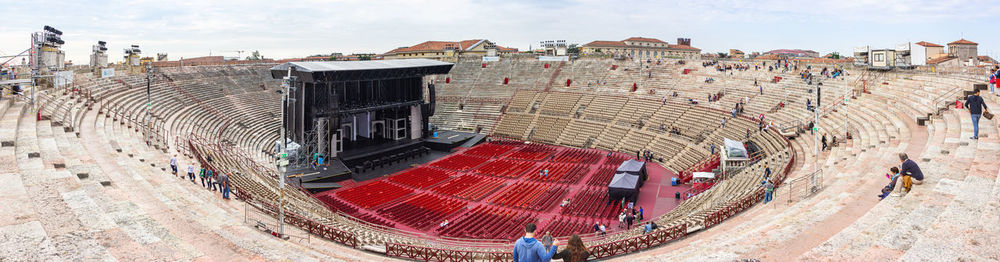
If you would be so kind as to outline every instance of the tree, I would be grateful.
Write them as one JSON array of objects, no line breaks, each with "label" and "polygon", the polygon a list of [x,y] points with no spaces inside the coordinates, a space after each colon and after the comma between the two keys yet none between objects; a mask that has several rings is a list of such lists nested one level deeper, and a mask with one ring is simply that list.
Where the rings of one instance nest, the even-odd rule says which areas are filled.
[{"label": "tree", "polygon": [[256,50],[252,52],[251,56],[249,56],[245,59],[248,60],[262,60],[263,58],[260,54],[258,50]]},{"label": "tree", "polygon": [[598,48],[594,50],[596,51],[594,52],[599,53],[603,53],[601,49],[599,48]]},{"label": "tree", "polygon": [[727,58],[728,56],[728,54],[723,52],[720,52],[716,54],[720,57],[718,58]]},{"label": "tree", "polygon": [[839,52],[833,52],[827,55],[829,58],[836,59],[840,59],[841,56],[840,56]]},{"label": "tree", "polygon": [[575,54],[579,54],[579,48],[578,44],[570,44],[567,49],[567,55]]}]

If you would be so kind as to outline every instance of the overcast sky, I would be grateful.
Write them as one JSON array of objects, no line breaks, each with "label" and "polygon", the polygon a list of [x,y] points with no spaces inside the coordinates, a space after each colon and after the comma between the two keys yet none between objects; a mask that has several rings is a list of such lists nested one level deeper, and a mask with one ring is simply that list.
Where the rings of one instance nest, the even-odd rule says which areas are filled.
[{"label": "overcast sky", "polygon": [[962,0],[915,1],[882,0],[842,1],[719,0],[705,1],[599,1],[581,0],[498,1],[418,0],[392,1],[333,1],[311,0],[285,1],[173,1],[169,0],[95,1],[20,1],[0,0],[4,18],[0,23],[0,55],[16,54],[28,48],[30,41],[29,34],[48,24],[63,31],[67,58],[77,64],[87,64],[91,46],[99,40],[108,41],[111,61],[121,61],[123,47],[139,44],[145,57],[168,52],[170,59],[214,55],[236,56],[234,50],[259,51],[267,58],[287,58],[336,52],[348,53],[382,53],[401,46],[408,46],[429,40],[489,39],[501,45],[525,50],[543,40],[562,40],[583,44],[593,40],[619,40],[633,36],[654,37],[674,44],[678,37],[692,38],[692,45],[706,52],[721,52],[733,48],[749,52],[785,48],[811,49],[824,54],[835,51],[848,55],[855,46],[870,45],[876,48],[886,48],[898,43],[927,41],[943,45],[963,37],[978,43],[981,55],[1000,55],[1000,5],[996,1]]}]

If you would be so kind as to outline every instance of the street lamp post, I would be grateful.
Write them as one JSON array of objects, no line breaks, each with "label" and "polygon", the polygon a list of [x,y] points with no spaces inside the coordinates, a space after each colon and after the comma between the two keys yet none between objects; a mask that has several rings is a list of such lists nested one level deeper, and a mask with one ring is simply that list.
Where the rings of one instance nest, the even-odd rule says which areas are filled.
[{"label": "street lamp post", "polygon": [[147,102],[146,111],[145,138],[147,146],[149,146],[151,142],[151,137],[150,133],[151,129],[150,127],[151,121],[151,79],[153,68],[150,62],[146,67],[147,86],[146,88]]}]

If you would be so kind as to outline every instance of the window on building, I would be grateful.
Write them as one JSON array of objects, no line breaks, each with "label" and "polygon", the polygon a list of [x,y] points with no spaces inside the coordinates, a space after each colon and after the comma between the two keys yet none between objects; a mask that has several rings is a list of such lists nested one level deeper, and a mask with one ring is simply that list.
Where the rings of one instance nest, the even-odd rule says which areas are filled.
[{"label": "window on building", "polygon": [[876,62],[884,62],[884,54],[881,53],[877,53],[873,55],[873,61]]}]

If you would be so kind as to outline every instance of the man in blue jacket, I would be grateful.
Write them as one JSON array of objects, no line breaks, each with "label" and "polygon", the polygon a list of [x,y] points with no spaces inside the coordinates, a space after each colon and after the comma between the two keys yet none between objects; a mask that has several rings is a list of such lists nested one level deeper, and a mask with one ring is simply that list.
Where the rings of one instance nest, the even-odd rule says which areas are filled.
[{"label": "man in blue jacket", "polygon": [[969,96],[965,102],[965,107],[968,108],[971,116],[974,129],[974,136],[970,139],[978,140],[978,126],[980,118],[985,110],[985,112],[989,112],[987,107],[982,97],[980,97],[980,90],[977,88],[974,92],[974,94]]},{"label": "man in blue jacket", "polygon": [[556,253],[559,242],[554,238],[551,248],[546,249],[542,243],[534,238],[534,233],[536,229],[536,224],[530,223],[525,226],[526,233],[524,237],[516,241],[513,253],[513,261],[518,262],[545,262],[550,261],[552,256]]}]

